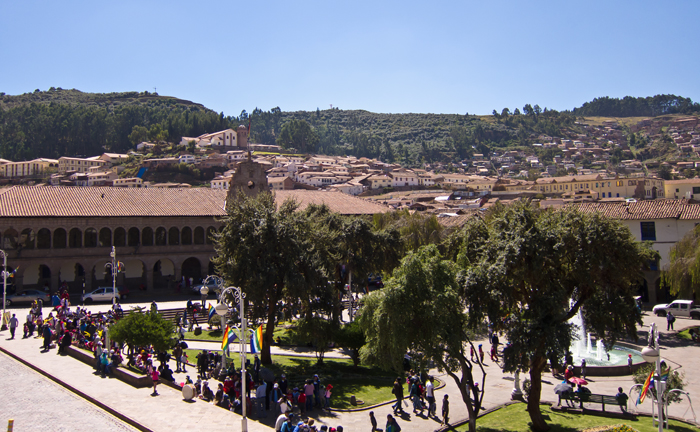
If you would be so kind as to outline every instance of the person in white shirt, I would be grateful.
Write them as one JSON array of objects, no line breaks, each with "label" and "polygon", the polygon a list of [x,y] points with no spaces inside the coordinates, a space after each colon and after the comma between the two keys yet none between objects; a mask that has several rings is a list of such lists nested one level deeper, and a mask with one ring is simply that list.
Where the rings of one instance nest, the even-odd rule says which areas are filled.
[{"label": "person in white shirt", "polygon": [[257,407],[256,410],[256,414],[258,418],[266,418],[266,414],[265,405],[267,397],[266,390],[267,387],[264,381],[257,387],[256,394],[256,403]]},{"label": "person in white shirt", "polygon": [[434,387],[433,380],[434,380],[432,376],[430,376],[427,383],[425,388],[426,392],[426,398],[428,402],[428,417],[432,416],[436,416],[436,404],[434,394]]}]

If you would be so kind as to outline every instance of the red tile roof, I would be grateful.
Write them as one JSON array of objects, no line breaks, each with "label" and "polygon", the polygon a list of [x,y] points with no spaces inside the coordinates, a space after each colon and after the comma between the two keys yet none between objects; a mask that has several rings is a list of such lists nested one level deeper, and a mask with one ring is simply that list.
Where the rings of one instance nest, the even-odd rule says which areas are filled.
[{"label": "red tile roof", "polygon": [[572,205],[580,211],[586,213],[597,212],[611,218],[625,220],[672,219],[700,219],[700,204],[690,203],[685,199],[661,199],[633,202],[628,203],[626,202],[607,203],[595,202],[577,203]]},{"label": "red tile roof", "polygon": [[[14,186],[0,189],[0,218],[5,217],[136,217],[143,216],[166,217],[170,216],[191,217],[201,216],[208,217],[225,216],[224,209],[227,191],[208,188],[125,188],[99,187],[38,187]],[[302,209],[312,203],[318,204],[326,203],[332,211],[344,214],[373,214],[391,211],[388,207],[338,192],[309,191],[305,190],[274,191],[278,206],[286,199],[291,197],[297,201]]]},{"label": "red tile roof", "polygon": [[226,195],[226,191],[204,188],[123,188],[101,187],[36,187],[16,186],[0,191],[0,217],[126,217],[149,216],[225,216],[223,208]]},{"label": "red tile roof", "polygon": [[339,192],[333,191],[288,190],[279,190],[275,192],[275,198],[278,205],[290,198],[295,200],[299,205],[299,209],[303,210],[310,204],[326,204],[333,211],[339,213],[348,215],[371,214],[384,213],[392,211],[389,207]]}]

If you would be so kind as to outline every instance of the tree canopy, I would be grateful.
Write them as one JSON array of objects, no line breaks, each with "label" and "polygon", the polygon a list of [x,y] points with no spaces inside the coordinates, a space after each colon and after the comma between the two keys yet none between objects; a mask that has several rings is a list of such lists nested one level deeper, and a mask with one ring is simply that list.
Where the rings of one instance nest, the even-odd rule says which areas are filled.
[{"label": "tree canopy", "polygon": [[130,313],[109,327],[109,334],[111,339],[120,343],[127,343],[132,351],[137,348],[152,345],[156,351],[163,351],[171,349],[176,339],[175,337],[173,323],[164,319],[161,315],[156,312],[144,312],[143,308],[136,308]]},{"label": "tree canopy", "polygon": [[610,347],[622,336],[637,339],[636,325],[642,321],[633,299],[642,268],[659,255],[644,244],[637,243],[628,229],[619,222],[596,214],[583,214],[573,209],[550,211],[535,209],[527,201],[504,207],[499,205],[484,220],[472,219],[457,236],[460,243],[457,261],[462,268],[461,276],[466,304],[469,309],[468,326],[477,329],[487,318],[496,332],[503,332],[510,345],[504,351],[504,371],[530,371],[531,389],[527,406],[535,430],[544,431],[548,428],[540,412],[541,376],[548,359],[558,359],[568,352],[575,329],[570,321],[580,310],[587,329]]},{"label": "tree canopy", "polygon": [[671,247],[670,254],[670,262],[662,272],[662,280],[664,284],[670,287],[671,294],[686,298],[692,298],[694,294],[700,293],[700,226],[696,226],[693,230],[689,232],[679,241]]},{"label": "tree canopy", "polygon": [[[364,305],[357,319],[364,332],[367,342],[360,352],[363,363],[372,363],[401,373],[405,353],[419,354],[426,360],[433,361],[453,379],[459,387],[463,400],[467,407],[471,421],[470,430],[474,430],[476,417],[480,409],[483,392],[478,392],[473,372],[474,365],[466,354],[469,350],[470,332],[467,327],[466,305],[456,278],[457,268],[453,262],[443,259],[435,245],[428,245],[406,255],[383,289],[372,293],[363,299]],[[485,373],[482,368],[482,389]]]},{"label": "tree canopy", "polygon": [[329,211],[327,206],[310,205],[301,212],[294,201],[288,200],[277,209],[272,193],[264,192],[252,198],[240,194],[228,202],[224,228],[217,240],[215,263],[217,269],[229,284],[241,287],[246,293],[252,315],[266,324],[261,362],[268,364],[271,360],[270,354],[278,304],[282,300],[300,303],[303,317],[310,322],[317,316],[329,317],[337,328],[341,304],[338,293],[344,288],[338,269],[345,263],[361,278],[366,278],[370,272],[389,271],[398,263],[398,233],[388,230],[374,230],[368,218],[344,216]]}]

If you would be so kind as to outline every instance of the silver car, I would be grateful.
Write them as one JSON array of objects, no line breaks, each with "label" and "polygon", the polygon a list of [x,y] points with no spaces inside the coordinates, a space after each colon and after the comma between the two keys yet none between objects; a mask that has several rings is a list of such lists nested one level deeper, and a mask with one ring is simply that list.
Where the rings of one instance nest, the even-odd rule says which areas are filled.
[{"label": "silver car", "polygon": [[[113,298],[113,287],[101,287],[91,292],[82,295],[82,301],[87,304],[88,303],[105,301],[103,302],[111,302]],[[117,287],[117,299],[125,299],[127,295],[126,291],[121,287]]]},{"label": "silver car", "polygon": [[32,303],[38,299],[42,300],[44,304],[49,305],[51,304],[51,298],[49,294],[43,291],[31,289],[27,289],[29,290],[24,290],[12,295],[6,295],[6,307],[10,307],[14,304],[28,303]]}]

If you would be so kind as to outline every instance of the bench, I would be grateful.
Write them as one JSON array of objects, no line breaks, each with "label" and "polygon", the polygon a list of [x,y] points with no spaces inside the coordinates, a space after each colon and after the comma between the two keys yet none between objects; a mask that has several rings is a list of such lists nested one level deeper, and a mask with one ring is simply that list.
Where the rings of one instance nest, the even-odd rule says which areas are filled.
[{"label": "bench", "polygon": [[574,402],[578,402],[581,408],[583,409],[583,403],[594,403],[602,405],[602,411],[605,412],[605,408],[606,404],[611,405],[619,406],[618,399],[614,396],[594,394],[588,394],[581,398],[577,394],[571,393],[561,395],[561,400],[569,400]]}]

